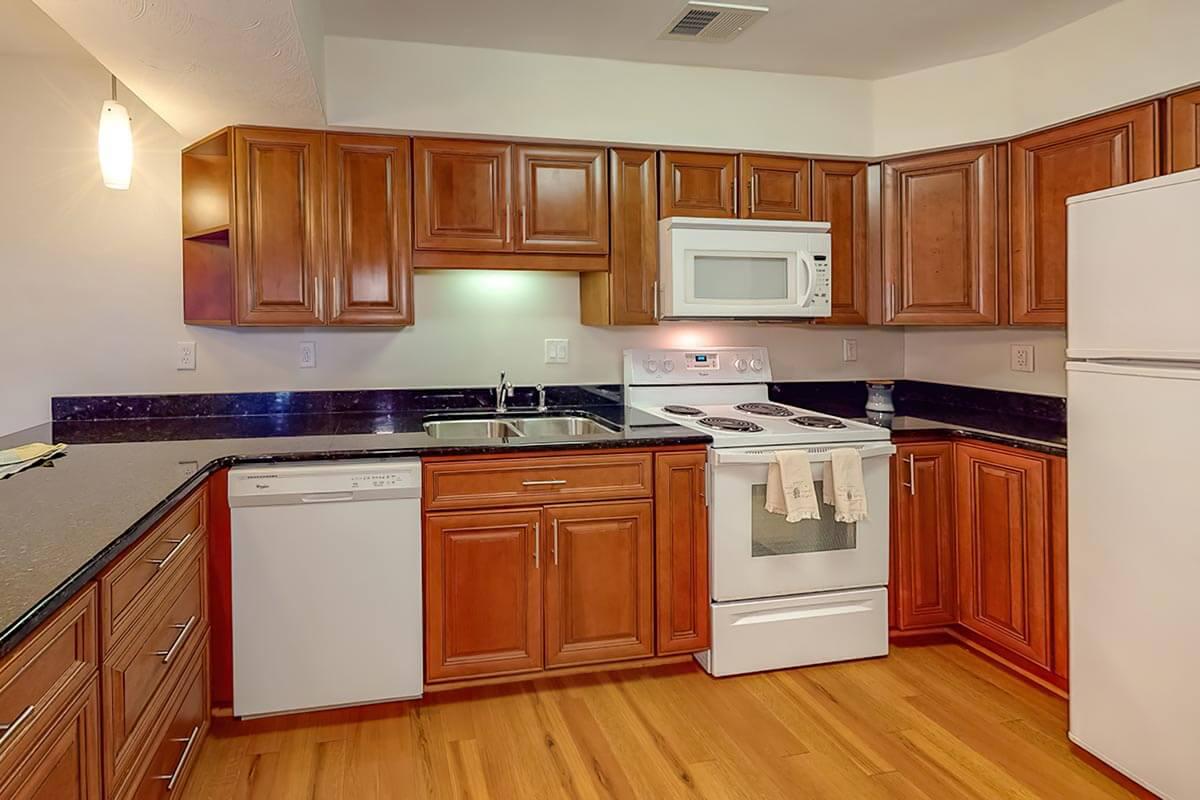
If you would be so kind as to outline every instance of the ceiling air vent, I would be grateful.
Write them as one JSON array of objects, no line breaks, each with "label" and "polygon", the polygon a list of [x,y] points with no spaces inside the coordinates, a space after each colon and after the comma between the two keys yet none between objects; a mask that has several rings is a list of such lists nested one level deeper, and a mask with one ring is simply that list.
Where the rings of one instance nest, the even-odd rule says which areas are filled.
[{"label": "ceiling air vent", "polygon": [[729,42],[769,11],[767,7],[709,2],[690,0],[676,16],[659,38],[664,39],[703,41],[713,43]]}]

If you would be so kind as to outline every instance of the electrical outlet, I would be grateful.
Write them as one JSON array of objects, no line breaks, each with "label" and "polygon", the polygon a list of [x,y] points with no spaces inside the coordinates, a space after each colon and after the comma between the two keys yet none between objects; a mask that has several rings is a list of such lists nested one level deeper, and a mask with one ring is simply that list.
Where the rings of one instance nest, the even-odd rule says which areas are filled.
[{"label": "electrical outlet", "polygon": [[316,364],[316,356],[315,343],[310,341],[300,342],[299,368],[315,368]]},{"label": "electrical outlet", "polygon": [[843,352],[842,357],[844,362],[852,362],[857,361],[857,339],[842,339],[842,344]]},{"label": "electrical outlet", "polygon": [[194,371],[196,368],[196,343],[193,341],[179,341],[177,344],[177,370],[190,370]]},{"label": "electrical outlet", "polygon": [[560,364],[567,363],[569,354],[567,339],[544,339],[545,364]]},{"label": "electrical outlet", "polygon": [[1026,344],[1012,344],[1010,354],[1010,370],[1020,372],[1034,372],[1034,346]]}]

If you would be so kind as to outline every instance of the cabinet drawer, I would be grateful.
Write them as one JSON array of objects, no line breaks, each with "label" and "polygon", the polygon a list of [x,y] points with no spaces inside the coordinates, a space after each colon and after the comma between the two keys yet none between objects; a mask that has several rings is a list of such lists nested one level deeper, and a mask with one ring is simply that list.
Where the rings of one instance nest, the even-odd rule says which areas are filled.
[{"label": "cabinet drawer", "polygon": [[43,625],[15,651],[0,662],[0,724],[6,726],[0,734],[0,775],[10,774],[14,765],[28,754],[47,727],[71,700],[94,676],[97,663],[96,632],[96,591],[91,585]]},{"label": "cabinet drawer", "polygon": [[104,572],[100,579],[102,649],[106,655],[117,640],[136,624],[149,605],[157,602],[157,595],[172,579],[176,568],[194,548],[206,526],[207,508],[207,488],[202,488],[186,499],[154,529],[148,533],[131,549]]},{"label": "cabinet drawer", "polygon": [[102,685],[104,704],[104,752],[105,774],[111,786],[127,772],[150,733],[154,717],[163,706],[168,688],[176,683],[178,675],[187,670],[207,630],[208,620],[207,609],[206,550],[202,547],[188,562],[176,581],[164,594],[163,601],[143,617],[140,625],[102,665]]},{"label": "cabinet drawer", "polygon": [[650,497],[652,488],[652,453],[616,453],[581,456],[556,456],[437,462],[426,465],[424,479],[426,509],[472,508],[609,499]]},{"label": "cabinet drawer", "polygon": [[175,687],[163,713],[159,715],[154,735],[142,751],[141,757],[129,780],[110,795],[121,800],[158,800],[162,798],[177,797],[198,757],[200,748],[210,722],[209,674],[207,640],[197,658],[193,659],[186,674]]}]

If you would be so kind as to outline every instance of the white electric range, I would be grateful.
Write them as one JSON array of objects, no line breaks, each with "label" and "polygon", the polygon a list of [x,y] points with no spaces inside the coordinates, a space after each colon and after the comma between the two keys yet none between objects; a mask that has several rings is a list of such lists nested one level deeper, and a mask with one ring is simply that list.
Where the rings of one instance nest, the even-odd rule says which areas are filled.
[{"label": "white electric range", "polygon": [[[696,658],[712,675],[726,675],[885,655],[888,649],[886,588],[889,563],[889,456],[895,452],[888,429],[769,401],[771,374],[768,351],[761,347],[713,347],[698,349],[624,351],[624,383],[629,405],[671,422],[712,434],[707,466],[712,646]],[[822,494],[823,468],[833,449],[851,447],[861,453],[869,519],[856,523],[836,523],[832,506],[822,505],[821,519],[790,523],[765,509],[767,470],[779,449],[807,450],[819,498]]]}]

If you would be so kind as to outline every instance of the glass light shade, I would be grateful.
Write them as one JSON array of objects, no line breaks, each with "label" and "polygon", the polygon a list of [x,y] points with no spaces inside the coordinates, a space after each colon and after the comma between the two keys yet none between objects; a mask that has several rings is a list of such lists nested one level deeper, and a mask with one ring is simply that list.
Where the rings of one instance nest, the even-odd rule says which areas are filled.
[{"label": "glass light shade", "polygon": [[103,105],[99,123],[98,146],[99,157],[104,186],[113,189],[126,190],[130,187],[133,156],[132,134],[130,118],[125,106],[113,100],[106,100]]}]

